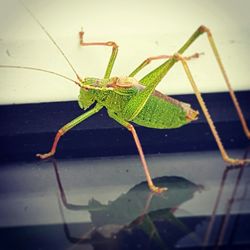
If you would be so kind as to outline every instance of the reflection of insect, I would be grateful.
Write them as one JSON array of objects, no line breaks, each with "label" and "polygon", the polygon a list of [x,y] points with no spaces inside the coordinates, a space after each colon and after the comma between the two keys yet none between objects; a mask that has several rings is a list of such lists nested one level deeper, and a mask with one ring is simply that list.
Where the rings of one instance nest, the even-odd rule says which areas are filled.
[{"label": "reflection of insect", "polygon": [[[241,198],[237,198],[239,192],[238,191],[240,188],[240,184],[244,171],[246,171],[246,168],[241,166],[229,166],[225,168],[222,176],[220,186],[218,193],[210,219],[204,237],[203,245],[206,246],[210,244],[211,246],[212,236],[213,234],[213,239],[216,239],[216,245],[218,246],[223,244],[227,241],[226,236],[230,233],[226,232],[230,230],[236,226],[238,227],[240,226],[238,222],[238,216],[237,220],[233,220],[234,226],[232,227],[229,222],[232,216],[232,208],[234,203],[239,202],[246,200],[248,190],[248,186],[249,182],[247,181],[242,185],[245,185],[243,195],[241,195]],[[224,191],[226,185],[226,181],[232,183],[232,179],[228,178],[230,172],[235,171],[238,172],[236,176],[234,186],[232,190],[232,194],[229,193],[229,197],[227,199],[225,212],[224,218],[220,221],[221,225],[217,224],[215,227],[216,221],[216,213],[220,204],[221,206],[223,203],[221,198]],[[247,148],[242,159],[246,159],[248,154],[249,154],[250,148]],[[221,230],[216,230],[216,238],[213,229],[217,227]],[[232,230],[231,234],[235,233],[236,230]],[[229,238],[237,238],[232,236]]]},{"label": "reflection of insect", "polygon": [[[169,192],[159,195],[148,191],[146,180],[136,185],[127,192],[120,195],[114,200],[105,202],[104,204],[93,198],[86,204],[75,204],[70,202],[59,173],[59,167],[57,161],[52,159],[61,200],[59,204],[60,213],[62,218],[65,235],[69,241],[75,245],[86,244],[91,244],[94,249],[124,249],[122,246],[126,245],[125,249],[135,249],[133,246],[141,245],[140,249],[164,249],[174,246],[180,239],[192,233],[192,240],[194,243],[198,240],[193,233],[198,223],[201,224],[201,219],[195,220],[195,223],[187,223],[191,221],[179,217],[174,214],[183,203],[191,200],[196,192],[200,192],[205,188],[201,185],[198,185],[184,178],[176,176],[168,176],[158,177],[153,179],[154,183],[161,186],[169,186]],[[91,223],[82,223],[75,225],[72,223],[68,224],[64,215],[65,209],[73,211],[88,211],[91,219]],[[81,235],[79,238],[73,235]]]},{"label": "reflection of insect", "polygon": [[[107,42],[89,42],[87,43],[83,41],[83,31],[79,32],[81,46],[108,46],[112,47],[112,51],[105,74],[103,79],[93,78],[92,77],[81,79],[64,53],[51,36],[45,29],[31,12],[30,10],[26,8],[35,20],[44,31],[65,59],[76,75],[77,79],[76,81],[57,73],[51,71],[29,67],[1,65],[2,68],[19,68],[43,71],[63,77],[77,84],[80,88],[79,104],[82,109],[86,109],[95,103],[94,107],[65,125],[58,131],[51,149],[49,153],[36,155],[42,159],[47,158],[55,154],[58,141],[62,135],[75,126],[97,112],[104,107],[107,108],[109,116],[128,129],[132,134],[138,150],[146,176],[149,187],[152,191],[159,192],[166,190],[166,188],[160,188],[155,186],[152,181],[139,139],[133,126],[130,122],[146,127],[162,129],[173,128],[179,127],[197,119],[198,111],[191,109],[190,105],[179,101],[165,95],[155,90],[159,83],[176,62],[181,61],[185,72],[191,84],[203,112],[206,118],[223,158],[226,162],[234,165],[241,164],[249,160],[234,159],[229,157],[220,139],[217,131],[212,120],[187,64],[187,60],[200,56],[197,54],[187,57],[181,56],[186,50],[201,34],[206,33],[211,47],[221,71],[242,124],[246,136],[250,139],[250,132],[224,69],[213,38],[209,29],[204,26],[200,26],[179,50],[172,56],[162,55],[148,58],[126,77],[111,77],[111,73],[118,51],[118,47],[116,43],[111,41]],[[138,81],[134,77],[137,73],[152,61],[166,58],[165,62]]]}]

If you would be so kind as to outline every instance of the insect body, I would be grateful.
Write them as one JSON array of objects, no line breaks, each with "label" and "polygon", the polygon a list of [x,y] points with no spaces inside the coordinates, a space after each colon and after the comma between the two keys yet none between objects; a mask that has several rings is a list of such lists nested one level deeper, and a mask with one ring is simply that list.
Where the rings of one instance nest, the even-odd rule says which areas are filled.
[{"label": "insect body", "polygon": [[[58,73],[47,70],[21,66],[0,65],[1,68],[21,68],[47,72],[67,79],[77,84],[80,88],[79,104],[82,109],[89,109],[81,115],[59,129],[55,137],[51,150],[45,154],[37,154],[42,160],[55,154],[57,145],[60,137],[72,128],[97,112],[106,106],[109,116],[125,127],[131,132],[138,151],[150,190],[160,193],[168,188],[162,187],[157,187],[153,184],[140,142],[132,123],[147,127],[160,129],[169,128],[176,128],[197,119],[198,112],[192,109],[189,104],[184,103],[164,95],[156,90],[157,86],[175,64],[180,61],[196,96],[223,158],[228,163],[234,165],[243,164],[250,161],[249,159],[236,159],[229,157],[221,141],[205,103],[189,69],[187,61],[193,58],[199,57],[198,53],[187,57],[181,56],[197,38],[204,33],[207,34],[208,40],[229,91],[232,100],[234,104],[246,136],[250,139],[250,133],[245,119],[227,76],[212,35],[209,29],[204,26],[200,26],[179,50],[173,55],[163,55],[150,57],[143,61],[135,70],[125,77],[112,77],[111,73],[118,51],[118,45],[114,42],[110,41],[106,42],[83,42],[84,31],[79,31],[80,46],[105,46],[112,47],[112,52],[103,79],[93,78],[89,78],[81,79],[72,65],[62,50],[47,31],[31,12],[31,11],[24,6],[38,24],[57,48],[74,72],[77,78],[76,81],[69,78]],[[165,60],[162,64],[138,81],[134,78],[136,74],[153,60]]]},{"label": "insect body", "polygon": [[[85,88],[80,89],[79,102],[80,108],[87,109],[92,103],[96,102],[106,107],[111,117],[115,115],[127,121],[126,113],[124,111],[129,101],[145,88],[142,85],[132,77],[113,77],[109,79],[88,78],[83,81],[83,85]],[[163,129],[172,128],[176,128],[186,124],[195,119],[198,114],[198,111],[194,111],[189,104],[184,103],[165,95],[155,90],[137,116],[131,120],[134,123],[145,127]]]}]

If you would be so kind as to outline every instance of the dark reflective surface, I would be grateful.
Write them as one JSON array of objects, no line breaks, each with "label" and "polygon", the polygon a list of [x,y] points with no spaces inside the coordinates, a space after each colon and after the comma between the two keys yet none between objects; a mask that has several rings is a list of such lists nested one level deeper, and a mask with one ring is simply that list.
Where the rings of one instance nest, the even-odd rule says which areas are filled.
[{"label": "dark reflective surface", "polygon": [[[160,195],[152,194],[148,189],[138,157],[122,157],[47,161],[42,162],[6,164],[0,167],[0,211],[1,249],[250,249],[250,202],[249,198],[250,170],[249,166],[228,168],[221,159],[219,153],[215,152],[152,155],[147,157],[155,183],[160,186],[167,186],[169,191]],[[242,158],[244,151],[230,151],[232,155]]]}]

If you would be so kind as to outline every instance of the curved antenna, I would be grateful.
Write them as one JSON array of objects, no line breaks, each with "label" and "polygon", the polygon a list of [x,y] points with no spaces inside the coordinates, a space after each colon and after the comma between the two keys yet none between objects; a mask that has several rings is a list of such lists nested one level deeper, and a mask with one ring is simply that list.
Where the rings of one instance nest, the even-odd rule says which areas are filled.
[{"label": "curved antenna", "polygon": [[73,82],[79,86],[80,87],[82,87],[80,82],[78,82],[70,78],[59,73],[56,73],[56,72],[44,69],[32,67],[27,66],[23,66],[9,65],[0,65],[0,68],[9,68],[22,69],[38,71],[43,72],[49,73],[63,78],[68,80],[69,81]]},{"label": "curved antenna", "polygon": [[61,54],[67,62],[70,67],[73,71],[78,79],[78,80],[82,81],[81,80],[80,76],[79,76],[71,63],[63,51],[59,46],[54,39],[46,29],[40,22],[28,7],[21,1],[20,2],[22,5],[31,16],[34,20],[44,32],[51,41],[56,47]]}]

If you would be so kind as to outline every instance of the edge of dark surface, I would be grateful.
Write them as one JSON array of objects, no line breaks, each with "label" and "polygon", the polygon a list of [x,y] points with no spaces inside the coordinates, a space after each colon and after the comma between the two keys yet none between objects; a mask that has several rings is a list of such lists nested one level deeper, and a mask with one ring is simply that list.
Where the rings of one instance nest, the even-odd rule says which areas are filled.
[{"label": "edge of dark surface", "polygon": [[[0,230],[2,237],[2,242],[1,246],[5,249],[32,249],[37,249],[37,247],[48,249],[64,249],[67,245],[69,249],[72,246],[79,246],[83,247],[88,244],[98,243],[98,239],[94,238],[88,242],[83,240],[83,235],[87,233],[93,226],[93,224],[88,222],[84,223],[79,222],[66,224],[68,229],[73,229],[72,232],[65,230],[65,225],[60,224],[25,226],[16,227],[0,228]],[[225,241],[220,246],[217,241],[212,241],[207,245],[202,246],[202,241],[193,242],[191,236],[189,242],[193,243],[193,246],[184,245],[180,247],[175,245],[181,238],[182,235],[181,231],[175,230],[177,228],[171,226],[171,222],[167,221],[172,231],[167,234],[168,238],[163,238],[164,234],[161,236],[168,248],[166,249],[174,249],[197,250],[202,249],[206,250],[210,249],[227,250],[234,250],[238,249],[242,250],[249,249],[249,240],[247,236],[247,230],[248,226],[243,222],[248,221],[249,215],[245,214],[239,215],[231,215],[229,221],[229,225],[233,225],[237,219],[242,227],[238,227],[238,231],[229,231],[230,236],[234,236],[235,237],[224,238]],[[126,224],[117,234],[119,244],[126,242],[130,244],[128,249],[137,249],[138,243],[148,242],[144,235],[145,234],[140,234],[140,230],[134,231],[133,234],[126,234]],[[185,217],[179,218],[180,222],[186,226],[186,236],[195,233],[195,228],[210,219],[206,216],[190,216]],[[163,219],[162,221],[153,221],[158,231],[162,232],[161,229],[166,227],[166,223]],[[215,223],[220,224],[224,216],[218,215],[215,218]],[[147,249],[156,249],[155,246],[150,244]],[[99,242],[100,246],[105,246],[105,239],[101,242]],[[106,238],[106,244],[113,239]],[[217,237],[219,232],[214,232]],[[157,249],[162,249],[158,245]],[[193,234],[193,240],[196,238]]]},{"label": "edge of dark surface", "polygon": [[[1,161],[30,160],[35,160],[35,154],[47,152],[50,148],[57,130],[62,126],[79,115],[83,112],[79,107],[77,101],[11,105],[0,105],[0,137],[1,145],[0,155]],[[114,121],[108,117],[106,110],[104,109],[73,129],[63,136],[59,144],[56,156],[57,158],[80,157],[88,157],[122,155],[133,154],[137,153],[132,137],[129,132]],[[136,126],[145,154],[154,153],[193,151],[208,150],[217,148],[209,128],[206,122],[194,95],[190,94],[184,95],[175,95],[174,98],[191,104],[193,108],[200,110],[200,116],[198,120],[190,124],[178,129],[152,129]],[[224,145],[229,149],[246,147],[249,143],[244,134],[240,123],[228,93],[208,93],[203,95],[207,105]],[[248,122],[250,121],[250,91],[238,91],[236,94],[244,114]]]}]

